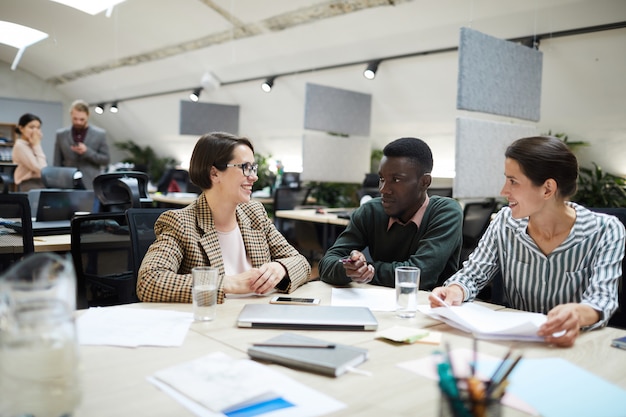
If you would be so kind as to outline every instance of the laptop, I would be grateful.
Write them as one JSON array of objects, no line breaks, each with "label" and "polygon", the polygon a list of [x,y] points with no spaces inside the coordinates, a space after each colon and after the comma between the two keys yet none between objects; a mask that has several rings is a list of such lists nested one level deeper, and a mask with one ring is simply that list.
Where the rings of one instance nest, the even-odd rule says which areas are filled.
[{"label": "laptop", "polygon": [[[92,212],[94,208],[94,203],[95,195],[93,190],[42,189],[29,191],[29,200],[31,204],[31,209],[34,214],[35,219],[32,223],[33,235],[38,236],[66,234],[71,233],[71,219],[76,212]],[[21,234],[21,222],[17,221],[10,224],[5,223],[4,226],[12,229]]]},{"label": "laptop", "polygon": [[314,306],[267,304],[246,304],[240,313],[237,322],[238,327],[316,330],[343,330],[370,331],[378,329],[378,322],[368,307],[331,306]]}]

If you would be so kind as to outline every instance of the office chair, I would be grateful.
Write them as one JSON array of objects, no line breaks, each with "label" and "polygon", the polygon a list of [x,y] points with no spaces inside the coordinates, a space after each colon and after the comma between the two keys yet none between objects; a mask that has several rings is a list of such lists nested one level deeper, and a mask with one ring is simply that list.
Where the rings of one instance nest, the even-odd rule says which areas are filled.
[{"label": "office chair", "polygon": [[130,234],[132,262],[132,268],[136,280],[140,266],[144,256],[150,245],[155,241],[154,225],[159,216],[169,209],[159,208],[131,208],[126,211],[127,222]]},{"label": "office chair", "polygon": [[[619,281],[618,294],[619,305],[617,310],[609,320],[608,326],[626,329],[626,290],[624,287],[624,276],[626,276],[626,255],[622,261],[622,276]],[[626,208],[588,208],[595,212],[612,215],[618,218],[624,225],[626,228]]]},{"label": "office chair", "polygon": [[489,200],[477,202],[466,202],[463,214],[463,240],[460,263],[464,262],[475,248],[488,226],[492,215],[496,209],[497,203],[495,199],[489,199]]},{"label": "office chair", "polygon": [[14,172],[18,164],[8,163],[0,163],[0,193],[7,193],[10,191],[16,191],[16,186],[14,182]]},{"label": "office chair", "polygon": [[[21,236],[13,230],[2,226],[2,222],[0,222],[0,248],[5,249],[0,257],[0,271],[4,270],[24,256],[34,252],[34,245],[32,225],[31,210],[27,194],[17,193],[10,194],[0,194],[0,220],[20,220],[22,225],[22,232]],[[21,251],[15,251],[20,244],[21,240]]]},{"label": "office chair", "polygon": [[136,294],[136,279],[132,267],[131,245],[130,236],[125,213],[121,212],[99,213],[75,216],[71,221],[71,253],[77,277],[77,308],[82,308],[133,303],[138,301]]},{"label": "office chair", "polygon": [[123,212],[129,208],[134,207],[150,207],[153,200],[149,197],[147,189],[149,178],[146,173],[135,171],[121,171],[101,174],[94,178],[93,184],[94,190],[101,206],[100,212]]},{"label": "office chair", "polygon": [[[286,187],[279,187],[274,190],[274,204],[273,208],[275,212],[279,210],[292,210],[299,206],[306,205],[307,199],[311,189],[307,187],[292,188]],[[279,218],[274,215],[274,223],[278,230],[292,243],[295,241],[293,221]]]},{"label": "office chair", "polygon": [[76,167],[47,166],[41,169],[41,178],[43,183],[46,188],[75,189],[85,189],[82,179],[82,174]]},{"label": "office chair", "polygon": [[179,192],[200,194],[201,189],[190,181],[188,170],[171,168],[166,170],[157,185],[157,191],[162,193],[167,194],[173,181],[175,185]]}]

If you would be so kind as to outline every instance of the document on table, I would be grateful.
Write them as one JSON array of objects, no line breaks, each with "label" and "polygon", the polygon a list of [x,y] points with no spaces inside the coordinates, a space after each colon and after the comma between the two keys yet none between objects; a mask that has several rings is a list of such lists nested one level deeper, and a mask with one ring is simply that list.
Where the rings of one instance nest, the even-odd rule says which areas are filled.
[{"label": "document on table", "polygon": [[546,316],[542,314],[517,311],[495,311],[475,303],[464,303],[460,306],[442,307],[433,308],[423,305],[419,305],[417,310],[431,317],[445,322],[451,326],[473,334],[478,338],[485,339],[497,339],[531,341],[543,341],[542,337],[537,336],[538,329],[546,320]]},{"label": "document on table", "polygon": [[77,318],[77,331],[79,343],[83,345],[107,345],[128,347],[149,346],[159,346],[170,347],[181,346],[193,320],[192,313],[162,310],[147,310],[124,307],[108,307],[106,308],[91,308]]},{"label": "document on table", "polygon": [[385,288],[332,288],[331,301],[331,306],[348,306],[367,307],[373,311],[396,311],[395,289]]},{"label": "document on table", "polygon": [[171,396],[196,415],[202,417],[228,416],[233,417],[249,417],[260,415],[267,417],[278,415],[282,417],[310,417],[324,415],[345,408],[345,404],[312,389],[260,363],[247,359],[234,359],[221,352],[215,352],[192,361],[186,362],[157,372],[147,379],[152,383]]}]

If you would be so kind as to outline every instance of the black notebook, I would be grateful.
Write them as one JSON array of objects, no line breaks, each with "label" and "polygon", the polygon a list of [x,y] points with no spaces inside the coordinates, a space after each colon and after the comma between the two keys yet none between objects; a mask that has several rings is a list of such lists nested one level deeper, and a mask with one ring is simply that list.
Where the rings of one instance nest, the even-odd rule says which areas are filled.
[{"label": "black notebook", "polygon": [[248,353],[251,358],[259,360],[268,361],[299,369],[336,377],[342,375],[350,369],[366,361],[369,353],[366,349],[340,344],[331,343],[318,339],[291,333],[284,333],[261,343],[268,345],[274,344],[284,346],[266,346],[256,345],[249,348]]}]

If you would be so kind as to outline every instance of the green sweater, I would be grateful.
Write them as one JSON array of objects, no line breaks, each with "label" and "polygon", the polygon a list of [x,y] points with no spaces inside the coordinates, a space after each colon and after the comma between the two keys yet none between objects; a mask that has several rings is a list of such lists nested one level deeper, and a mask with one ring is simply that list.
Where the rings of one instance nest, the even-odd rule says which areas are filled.
[{"label": "green sweater", "polygon": [[321,280],[333,285],[346,285],[352,281],[346,276],[344,266],[337,260],[349,255],[352,250],[362,251],[368,247],[376,274],[370,283],[390,287],[395,287],[395,268],[399,266],[417,266],[421,269],[420,289],[430,290],[440,285],[449,277],[458,270],[462,238],[463,213],[458,202],[452,199],[436,196],[431,196],[419,229],[412,221],[405,226],[395,223],[387,230],[389,218],[384,212],[380,198],[372,199],[353,212],[350,223],[323,257],[318,266]]}]

